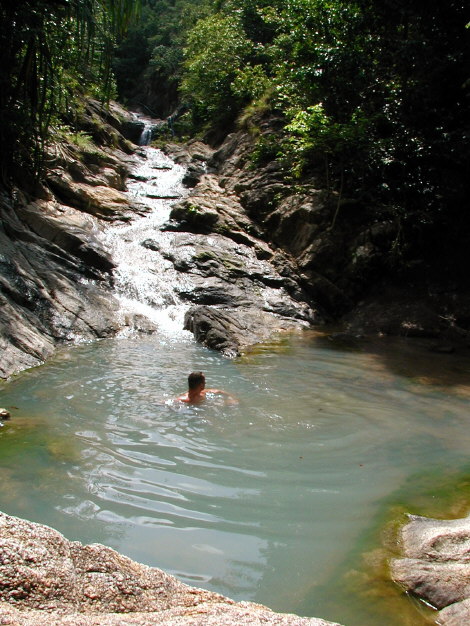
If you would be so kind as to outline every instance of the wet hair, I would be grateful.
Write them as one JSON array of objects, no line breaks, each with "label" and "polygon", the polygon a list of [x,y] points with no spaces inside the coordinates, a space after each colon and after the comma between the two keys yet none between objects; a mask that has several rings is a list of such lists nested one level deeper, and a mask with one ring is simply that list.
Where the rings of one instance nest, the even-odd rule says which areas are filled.
[{"label": "wet hair", "polygon": [[202,371],[198,371],[196,372],[192,372],[188,377],[188,385],[189,389],[193,389],[197,387],[200,383],[205,383],[205,377]]}]

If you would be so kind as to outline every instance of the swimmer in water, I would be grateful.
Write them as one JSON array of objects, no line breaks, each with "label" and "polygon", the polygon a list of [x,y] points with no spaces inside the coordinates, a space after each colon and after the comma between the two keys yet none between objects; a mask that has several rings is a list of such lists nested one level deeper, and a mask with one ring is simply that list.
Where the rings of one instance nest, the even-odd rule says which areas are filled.
[{"label": "swimmer in water", "polygon": [[211,389],[205,389],[205,375],[200,371],[196,372],[192,372],[188,377],[188,391],[185,393],[177,397],[177,400],[182,402],[194,404],[200,403],[204,400],[207,393],[222,395],[226,397],[228,404],[238,404],[238,401],[235,397],[223,390],[210,388]]}]

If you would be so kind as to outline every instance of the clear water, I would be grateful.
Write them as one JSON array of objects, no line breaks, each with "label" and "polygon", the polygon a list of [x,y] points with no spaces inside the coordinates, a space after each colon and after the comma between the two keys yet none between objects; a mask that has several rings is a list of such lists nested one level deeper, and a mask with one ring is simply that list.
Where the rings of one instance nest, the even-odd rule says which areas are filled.
[{"label": "clear water", "polygon": [[[60,352],[49,364],[22,373],[0,388],[0,405],[10,407],[14,417],[0,429],[0,465],[3,479],[0,503],[1,510],[55,527],[71,539],[104,543],[139,561],[165,569],[189,583],[240,599],[252,599],[279,611],[329,618],[347,625],[418,624],[419,613],[405,601],[391,605],[379,589],[371,607],[371,589],[348,589],[347,581],[358,562],[365,538],[390,495],[404,486],[409,498],[420,495],[412,476],[452,470],[465,470],[470,442],[468,402],[469,361],[453,355],[435,355],[413,347],[404,340],[372,342],[359,351],[334,350],[326,340],[313,333],[282,337],[232,362],[195,344],[190,336],[182,332],[177,338],[163,335],[106,340]],[[226,406],[215,397],[196,407],[172,402],[176,395],[185,390],[187,373],[195,368],[205,370],[209,386],[226,388],[240,399],[238,406]]]}]

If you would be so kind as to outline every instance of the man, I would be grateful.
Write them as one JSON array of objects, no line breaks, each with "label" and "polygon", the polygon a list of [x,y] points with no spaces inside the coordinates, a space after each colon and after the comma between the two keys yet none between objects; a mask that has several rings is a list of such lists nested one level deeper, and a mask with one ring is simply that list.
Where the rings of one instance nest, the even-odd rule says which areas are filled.
[{"label": "man", "polygon": [[205,388],[205,375],[200,371],[196,372],[192,372],[188,377],[188,391],[177,398],[178,401],[195,404],[200,403],[204,400],[207,393],[217,394],[227,396],[227,404],[236,404],[239,402],[232,395],[222,390],[212,388],[208,389]]}]

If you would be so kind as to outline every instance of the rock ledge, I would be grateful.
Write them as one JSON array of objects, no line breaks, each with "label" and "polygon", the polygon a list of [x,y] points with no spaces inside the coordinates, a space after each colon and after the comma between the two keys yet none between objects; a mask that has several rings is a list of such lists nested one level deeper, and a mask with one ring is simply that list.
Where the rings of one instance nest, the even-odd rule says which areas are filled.
[{"label": "rock ledge", "polygon": [[218,626],[271,624],[281,626],[335,626],[321,619],[299,617],[295,615],[275,613],[261,605],[248,602],[235,602],[219,594],[191,587],[160,570],[137,563],[109,548],[99,544],[86,545],[70,540],[51,528],[0,513],[0,623],[20,626],[122,626],[126,625],[143,626],[162,624],[176,626]]}]

